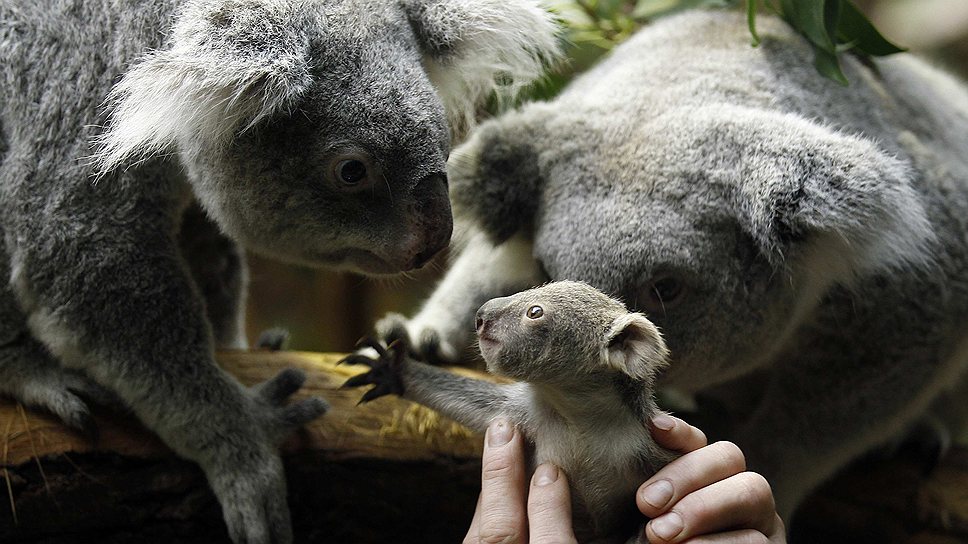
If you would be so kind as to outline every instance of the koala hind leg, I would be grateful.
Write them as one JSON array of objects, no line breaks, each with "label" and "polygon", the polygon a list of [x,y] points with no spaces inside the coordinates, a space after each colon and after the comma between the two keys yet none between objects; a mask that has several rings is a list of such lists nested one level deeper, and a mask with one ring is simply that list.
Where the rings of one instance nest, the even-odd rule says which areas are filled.
[{"label": "koala hind leg", "polygon": [[243,251],[234,241],[222,234],[217,225],[211,221],[197,203],[193,203],[184,213],[179,238],[182,255],[187,263],[194,281],[205,302],[207,316],[212,328],[217,347],[242,349],[248,346],[245,335],[244,316],[248,275]]},{"label": "koala hind leg", "polygon": [[[8,285],[4,282],[0,287],[0,395],[9,396],[29,407],[45,410],[54,414],[66,424],[94,438],[96,429],[85,399],[102,404],[121,404],[116,396],[94,382],[81,372],[63,368],[55,358],[30,333],[23,315]],[[3,262],[0,267],[4,280],[9,277],[6,267],[6,256],[0,251]]]}]

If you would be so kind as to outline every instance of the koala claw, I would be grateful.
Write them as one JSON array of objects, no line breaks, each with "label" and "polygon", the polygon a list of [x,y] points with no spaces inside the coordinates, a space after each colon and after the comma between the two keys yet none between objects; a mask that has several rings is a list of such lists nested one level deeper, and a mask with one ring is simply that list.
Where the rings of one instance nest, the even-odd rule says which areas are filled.
[{"label": "koala claw", "polygon": [[403,381],[401,376],[407,351],[400,340],[394,340],[385,349],[377,340],[370,338],[364,338],[357,343],[356,348],[370,347],[378,353],[378,358],[374,359],[358,353],[350,354],[339,362],[349,364],[363,364],[369,366],[371,370],[363,374],[351,377],[344,383],[343,387],[356,387],[364,385],[376,386],[366,392],[357,404],[363,404],[383,396],[391,394],[402,396],[404,391]]}]

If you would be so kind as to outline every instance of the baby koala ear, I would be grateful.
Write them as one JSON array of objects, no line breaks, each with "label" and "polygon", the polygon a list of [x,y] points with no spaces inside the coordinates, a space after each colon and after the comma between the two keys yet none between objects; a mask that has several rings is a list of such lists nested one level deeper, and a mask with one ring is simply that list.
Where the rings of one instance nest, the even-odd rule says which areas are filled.
[{"label": "baby koala ear", "polygon": [[608,365],[636,380],[654,380],[656,373],[667,365],[669,352],[660,333],[653,323],[640,313],[626,313],[615,319],[606,334],[606,348],[605,358]]},{"label": "baby koala ear", "polygon": [[560,29],[553,15],[537,0],[400,0],[425,55],[426,69],[444,104],[454,135],[460,137],[471,127],[478,110],[494,91],[500,95],[511,96],[540,77],[561,55],[558,38]]}]

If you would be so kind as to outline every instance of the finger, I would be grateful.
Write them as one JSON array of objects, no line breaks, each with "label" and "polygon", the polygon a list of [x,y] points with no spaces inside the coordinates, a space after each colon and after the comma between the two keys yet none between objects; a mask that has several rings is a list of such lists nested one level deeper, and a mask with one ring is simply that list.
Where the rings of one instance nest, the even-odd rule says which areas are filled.
[{"label": "finger", "polygon": [[636,493],[636,502],[642,514],[653,518],[663,513],[687,495],[706,486],[742,472],[746,469],[745,458],[742,452],[735,444],[728,442],[718,442],[684,455],[665,466],[643,484]]},{"label": "finger", "polygon": [[481,505],[480,497],[479,495],[476,505],[473,517],[469,528],[466,534],[462,544],[479,544],[480,519]]},{"label": "finger", "polygon": [[541,464],[536,470],[532,478],[527,507],[530,539],[530,544],[561,544],[577,542],[572,528],[570,494],[565,474],[557,467],[550,464]]},{"label": "finger", "polygon": [[303,371],[289,367],[278,374],[270,380],[263,383],[258,386],[258,392],[264,399],[273,404],[277,405],[281,404],[300,388],[304,383],[306,379],[306,375]]},{"label": "finger", "polygon": [[771,542],[782,543],[786,540],[772,541],[764,534],[754,530],[737,530],[701,536],[687,540],[682,544],[770,544]]},{"label": "finger", "polygon": [[766,534],[774,530],[776,513],[771,489],[765,478],[753,472],[745,472],[715,483],[689,494],[673,506],[671,511],[650,521],[646,527],[646,534],[650,542],[657,544],[682,542],[691,537],[713,533],[718,531],[748,529]]},{"label": "finger", "polygon": [[703,431],[676,417],[666,414],[658,414],[651,419],[653,437],[661,447],[684,454],[694,451],[707,445],[707,439]]},{"label": "finger", "polygon": [[505,419],[497,419],[489,426],[486,434],[482,465],[481,515],[478,538],[482,542],[499,542],[510,544],[527,542],[527,505],[525,493],[526,480],[523,441],[516,429]]}]

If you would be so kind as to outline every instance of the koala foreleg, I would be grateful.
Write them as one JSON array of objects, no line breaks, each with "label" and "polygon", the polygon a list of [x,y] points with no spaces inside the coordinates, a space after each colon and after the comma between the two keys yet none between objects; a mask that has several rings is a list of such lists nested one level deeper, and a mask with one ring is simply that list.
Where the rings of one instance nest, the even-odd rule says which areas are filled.
[{"label": "koala foreleg", "polygon": [[532,255],[532,242],[521,236],[514,237],[500,244],[494,245],[483,232],[475,232],[451,266],[448,272],[418,313],[410,319],[398,314],[388,314],[376,324],[377,335],[387,343],[397,339],[404,340],[414,355],[434,364],[458,362],[474,337],[474,315],[481,305],[492,298],[508,295],[539,284],[545,279],[539,265]]},{"label": "koala foreleg", "polygon": [[[283,468],[276,448],[287,434],[326,411],[325,401],[313,398],[286,405],[286,399],[300,387],[305,376],[296,371],[286,371],[263,385],[249,390],[219,368],[214,361],[214,345],[204,307],[178,249],[177,233],[179,202],[176,185],[162,169],[154,176],[127,184],[104,182],[94,185],[79,175],[76,179],[37,176],[30,182],[17,182],[15,195],[19,214],[5,217],[6,240],[11,260],[11,286],[32,333],[66,367],[80,371],[114,393],[177,454],[199,463],[221,505],[230,536],[238,543],[289,543],[291,534]],[[70,213],[44,214],[46,199],[35,195],[52,194],[72,203]],[[44,158],[33,164],[63,164],[67,161]],[[132,186],[139,192],[124,192]]]},{"label": "koala foreleg", "polygon": [[385,349],[375,341],[364,342],[379,354],[375,359],[359,354],[350,355],[343,361],[353,364],[365,364],[372,370],[349,379],[345,385],[352,387],[366,385],[376,386],[364,394],[361,402],[367,402],[387,394],[395,394],[432,409],[478,432],[483,432],[491,421],[499,415],[504,414],[513,418],[516,411],[511,402],[510,389],[513,385],[501,385],[460,376],[449,371],[408,358],[405,348],[395,343]]}]

